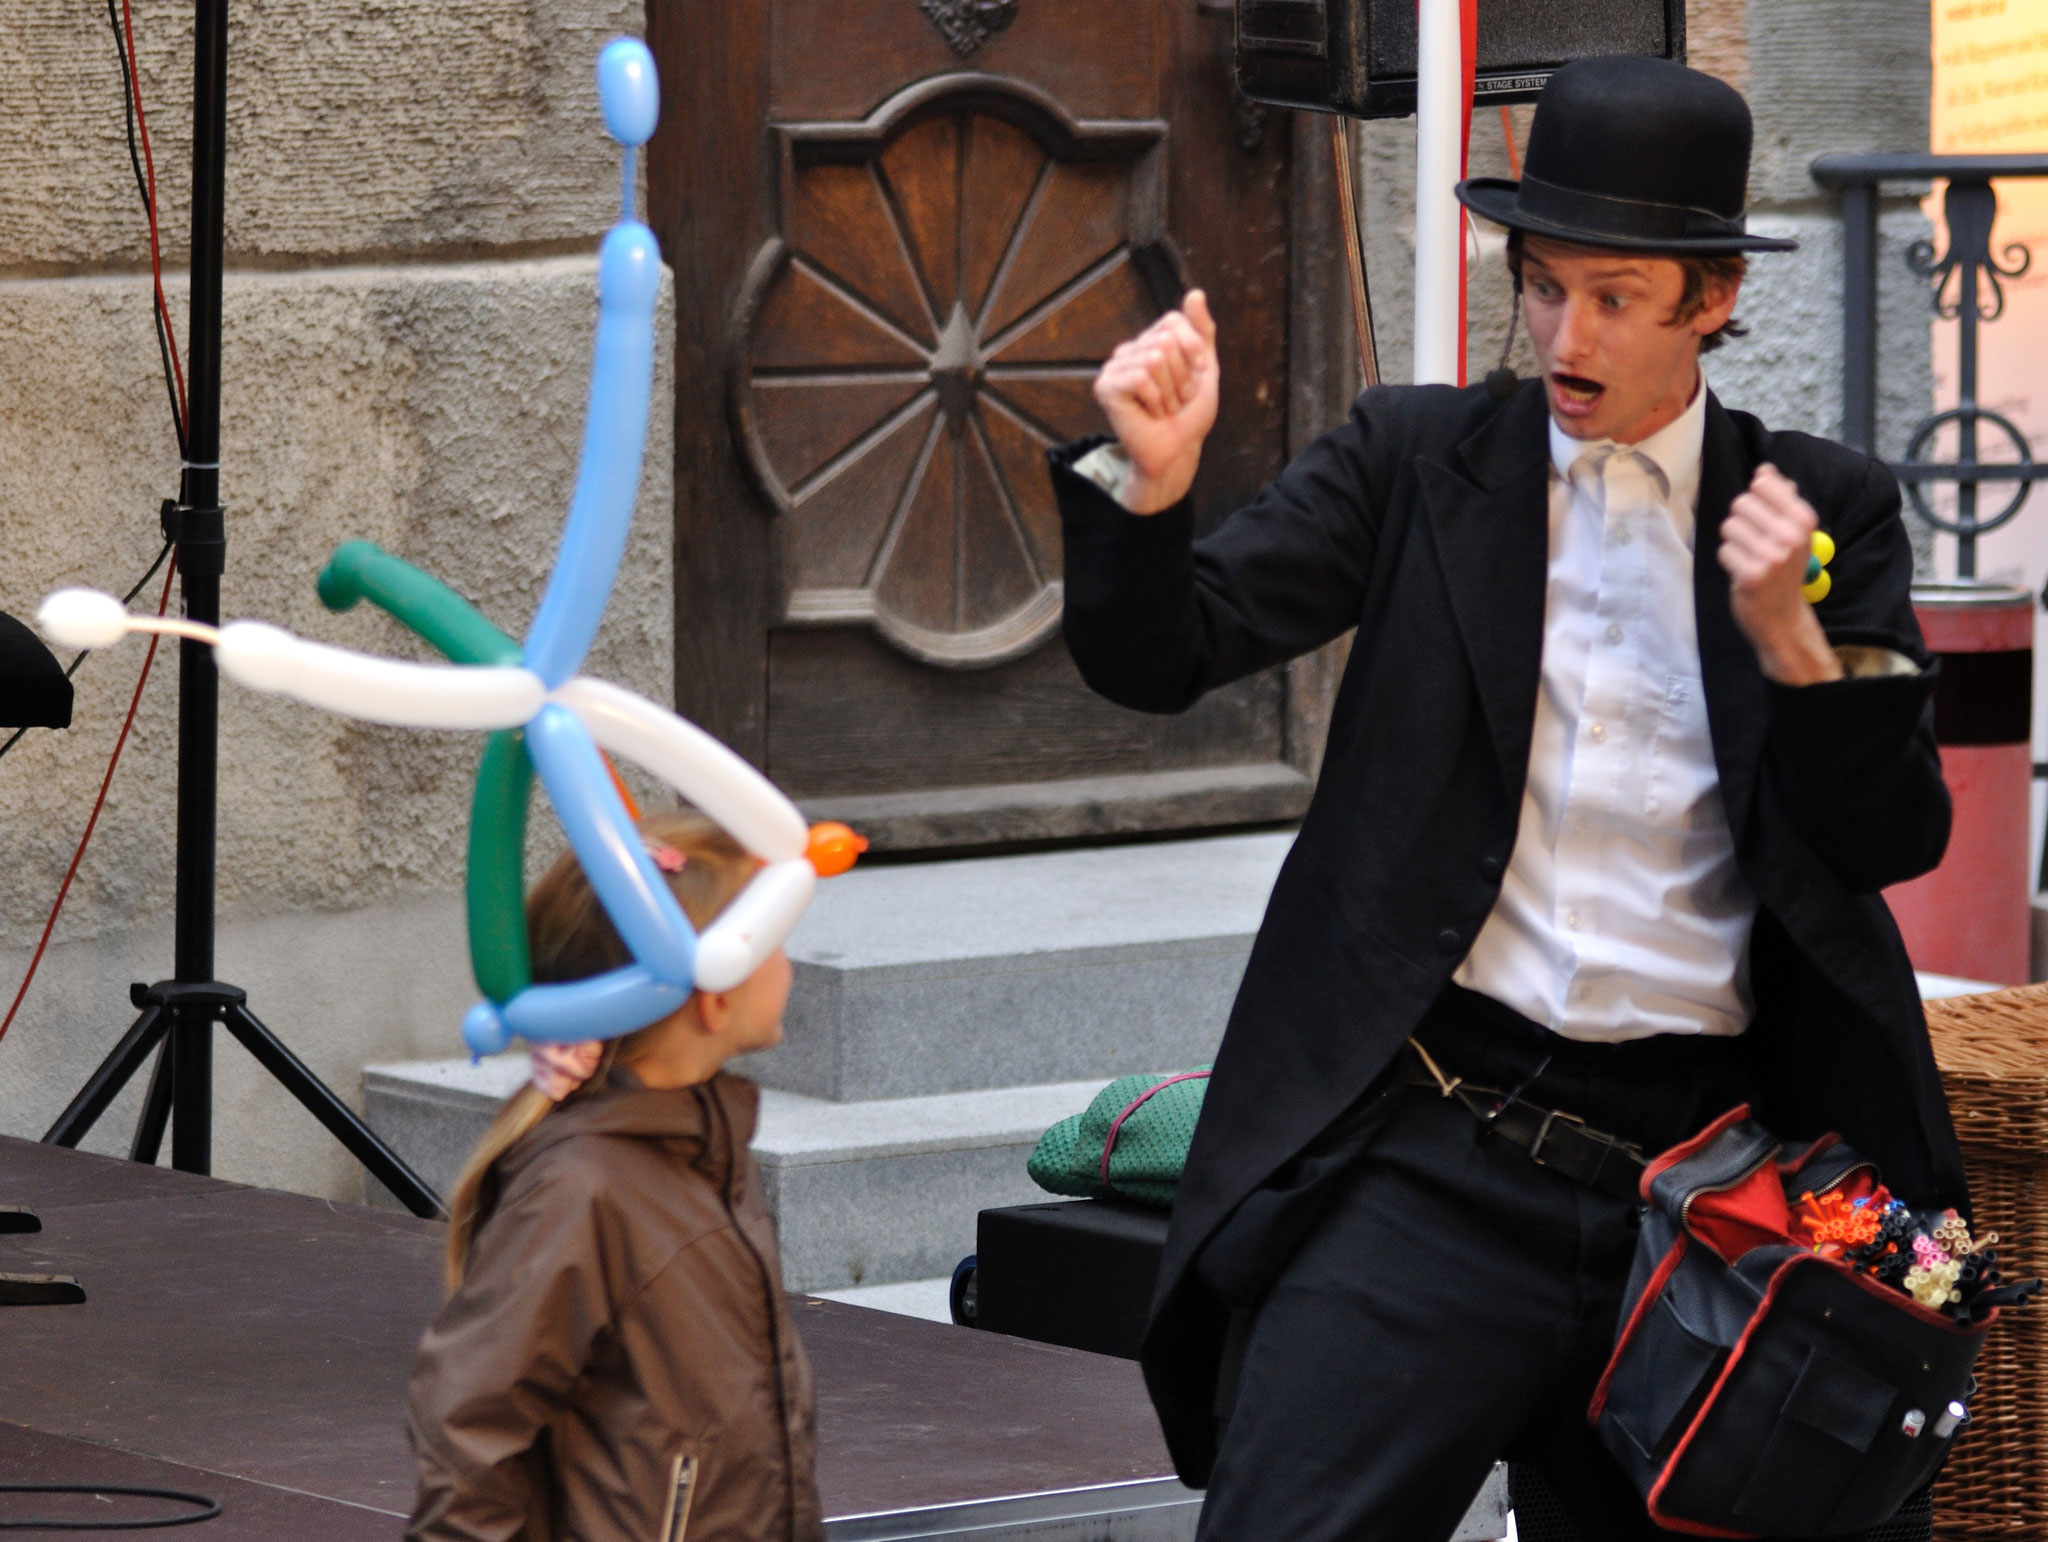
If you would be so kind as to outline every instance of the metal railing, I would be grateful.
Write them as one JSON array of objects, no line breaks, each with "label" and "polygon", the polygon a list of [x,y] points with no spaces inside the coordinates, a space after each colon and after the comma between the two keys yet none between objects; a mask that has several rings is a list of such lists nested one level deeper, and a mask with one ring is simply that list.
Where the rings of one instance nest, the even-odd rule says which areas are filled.
[{"label": "metal railing", "polygon": [[[1849,446],[1875,456],[1878,358],[1877,203],[1881,184],[1948,180],[1944,203],[1949,249],[1937,256],[1931,241],[1915,242],[1905,255],[1908,268],[1931,287],[1935,315],[1959,321],[1958,404],[1927,416],[1914,428],[1903,460],[1890,462],[1918,516],[1930,527],[1957,537],[1958,578],[1975,577],[1977,538],[2014,519],[2027,500],[2034,482],[2048,476],[2017,424],[1979,403],[1979,325],[1997,320],[2005,308],[2002,281],[2027,273],[2031,254],[2018,243],[1994,254],[1991,237],[1998,207],[1993,179],[2048,177],[2048,155],[1857,154],[1820,156],[1810,167],[1815,182],[1842,191],[1844,223],[1843,439]],[[2015,461],[1980,461],[1979,426],[1991,426],[2013,445]],[[1949,423],[1956,428],[1958,452],[1952,463],[1922,458],[1938,434]],[[1947,519],[1929,501],[1925,488],[1940,481],[1957,485],[1956,517]],[[2016,484],[2004,505],[1988,517],[1980,516],[1978,489],[1986,484]]]}]

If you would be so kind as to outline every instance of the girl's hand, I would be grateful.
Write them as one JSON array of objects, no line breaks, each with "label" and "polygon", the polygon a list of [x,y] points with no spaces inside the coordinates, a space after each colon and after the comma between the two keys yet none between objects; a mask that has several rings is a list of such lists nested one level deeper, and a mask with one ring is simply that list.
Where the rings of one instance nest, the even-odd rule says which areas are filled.
[{"label": "girl's hand", "polygon": [[594,1040],[577,1043],[539,1045],[532,1050],[530,1061],[532,1085],[551,1101],[558,1103],[575,1091],[596,1072],[604,1051],[604,1041]]}]

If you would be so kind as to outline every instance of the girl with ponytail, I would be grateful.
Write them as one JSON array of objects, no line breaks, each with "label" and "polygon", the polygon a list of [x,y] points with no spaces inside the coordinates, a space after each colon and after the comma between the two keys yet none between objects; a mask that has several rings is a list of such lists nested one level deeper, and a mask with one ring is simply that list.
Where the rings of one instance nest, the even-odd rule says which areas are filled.
[{"label": "girl with ponytail", "polygon": [[[787,1309],[773,1230],[749,1148],[759,1097],[753,1085],[721,1069],[731,1056],[779,1043],[791,968],[780,949],[749,979],[726,993],[697,992],[672,1016],[620,1039],[536,1051],[531,1081],[508,1100],[465,1167],[450,1199],[446,1304],[424,1338],[409,1394],[408,1418],[421,1484],[407,1537],[415,1542],[558,1538],[815,1542],[823,1535],[815,1483],[812,1377]],[[579,980],[626,964],[627,952],[571,852],[553,866],[527,897],[527,923],[535,982]],[[642,821],[641,834],[695,928],[702,932],[744,887],[757,864],[737,843],[701,816],[671,813]]]}]

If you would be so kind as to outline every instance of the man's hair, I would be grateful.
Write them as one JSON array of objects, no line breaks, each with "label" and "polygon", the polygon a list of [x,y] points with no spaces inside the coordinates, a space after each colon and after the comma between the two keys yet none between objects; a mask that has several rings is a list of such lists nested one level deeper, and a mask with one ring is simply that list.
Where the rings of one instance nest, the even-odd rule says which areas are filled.
[{"label": "man's hair", "polygon": [[[1742,253],[1712,255],[1672,253],[1644,253],[1677,262],[1681,270],[1683,284],[1680,297],[1666,324],[1677,327],[1690,322],[1706,308],[1709,285],[1719,283],[1738,287],[1747,273],[1747,259]],[[1701,339],[1701,353],[1712,352],[1728,339],[1747,336],[1749,329],[1733,316],[1719,328]],[[1507,242],[1507,260],[1516,292],[1521,291],[1525,232],[1511,230]]]}]

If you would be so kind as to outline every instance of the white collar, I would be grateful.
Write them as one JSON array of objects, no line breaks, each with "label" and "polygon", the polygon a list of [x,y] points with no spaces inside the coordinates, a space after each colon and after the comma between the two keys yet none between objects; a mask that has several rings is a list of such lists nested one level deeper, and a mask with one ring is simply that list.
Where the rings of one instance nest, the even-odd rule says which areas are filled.
[{"label": "white collar", "polygon": [[1634,445],[1621,445],[1610,438],[1588,441],[1576,439],[1565,433],[1553,416],[1548,421],[1552,467],[1560,479],[1569,480],[1573,464],[1585,453],[1605,449],[1627,449],[1647,459],[1663,477],[1670,500],[1689,506],[1696,501],[1704,438],[1706,390],[1702,376],[1686,409],[1676,420]]}]

